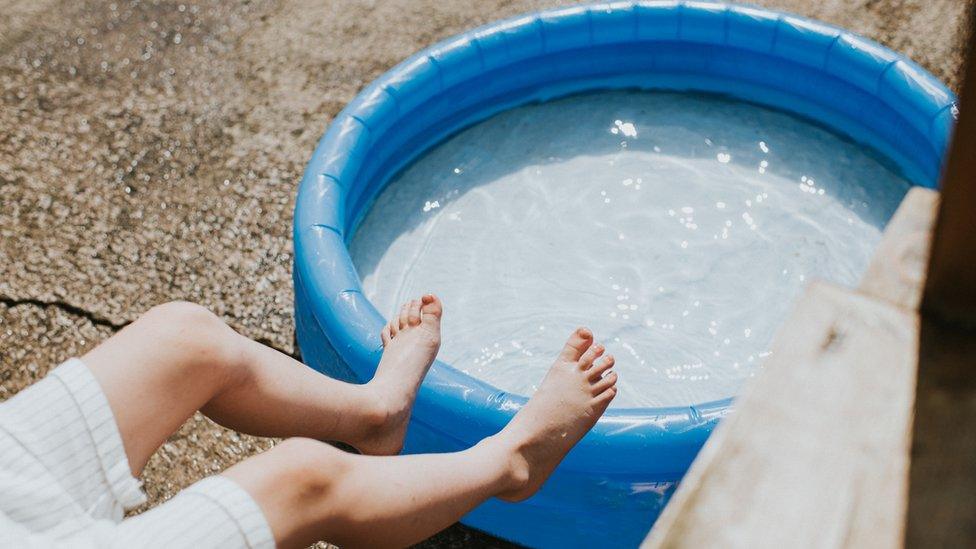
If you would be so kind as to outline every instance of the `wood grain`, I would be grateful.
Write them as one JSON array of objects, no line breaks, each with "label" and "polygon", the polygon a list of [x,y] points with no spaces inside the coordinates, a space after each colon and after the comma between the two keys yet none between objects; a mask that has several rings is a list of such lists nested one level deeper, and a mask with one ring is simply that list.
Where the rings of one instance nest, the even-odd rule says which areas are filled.
[{"label": "wood grain", "polygon": [[921,299],[932,233],[939,203],[939,193],[933,190],[914,186],[903,200],[887,227],[858,289],[863,293],[910,310],[917,310]]}]

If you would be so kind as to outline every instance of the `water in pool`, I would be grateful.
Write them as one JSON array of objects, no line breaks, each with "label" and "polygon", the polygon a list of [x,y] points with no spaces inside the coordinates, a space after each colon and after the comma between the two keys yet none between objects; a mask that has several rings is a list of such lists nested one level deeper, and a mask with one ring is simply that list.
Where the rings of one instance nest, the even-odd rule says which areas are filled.
[{"label": "water in pool", "polygon": [[620,382],[615,407],[697,404],[734,395],[770,353],[771,340],[804,286],[815,278],[849,285],[857,282],[886,223],[910,185],[874,153],[807,121],[753,105],[710,96],[635,91],[588,94],[508,111],[465,130],[435,148],[397,176],[379,196],[352,238],[351,253],[367,295],[385,315],[393,315],[400,302],[429,291],[441,295],[446,307],[440,359],[504,390],[530,396],[569,332],[578,325],[589,326],[616,357]]}]

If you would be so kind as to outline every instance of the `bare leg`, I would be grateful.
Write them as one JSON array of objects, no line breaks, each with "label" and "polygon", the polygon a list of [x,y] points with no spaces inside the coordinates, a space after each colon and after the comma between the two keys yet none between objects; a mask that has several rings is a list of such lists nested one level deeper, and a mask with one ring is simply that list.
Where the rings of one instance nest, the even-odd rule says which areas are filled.
[{"label": "bare leg", "polygon": [[[390,327],[383,329],[388,346],[373,382],[363,385],[348,384],[323,376],[289,357],[237,334],[206,309],[187,303],[172,303],[156,307],[81,358],[102,386],[117,421],[134,476],[140,474],[149,457],[167,437],[198,409],[219,423],[239,431],[260,436],[301,436],[324,440],[340,440],[369,454],[398,454],[413,401],[421,381],[436,354],[439,343],[440,302],[432,296],[425,296],[423,304],[420,300],[406,304],[402,318],[396,319],[398,337],[389,337]],[[416,338],[428,342],[423,348],[405,344]]]},{"label": "bare leg", "polygon": [[616,394],[616,374],[608,372],[614,363],[612,357],[597,361],[604,348],[593,344],[589,332],[582,329],[573,334],[536,394],[504,430],[467,450],[455,453],[388,457],[350,455],[311,440],[293,439],[235,466],[224,473],[245,488],[261,506],[280,547],[304,547],[320,538],[344,547],[404,546],[420,541],[451,524],[490,496],[516,501],[530,496],[539,488],[573,445],[593,426]]}]

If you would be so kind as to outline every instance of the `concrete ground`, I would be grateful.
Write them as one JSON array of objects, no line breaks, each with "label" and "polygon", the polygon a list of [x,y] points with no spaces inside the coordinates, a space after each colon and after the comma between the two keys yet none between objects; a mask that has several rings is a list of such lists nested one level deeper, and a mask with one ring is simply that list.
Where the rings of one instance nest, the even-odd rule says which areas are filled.
[{"label": "concrete ground", "polygon": [[[291,221],[296,187],[310,152],[334,115],[370,81],[408,55],[440,39],[493,19],[565,2],[546,0],[344,0],[340,1],[98,0],[0,0],[0,401],[37,380],[61,360],[85,351],[155,304],[180,298],[208,305],[241,332],[288,353],[292,352]],[[771,0],[758,2],[842,25],[907,54],[955,88],[959,81],[965,0]],[[216,426],[197,414],[153,456],[143,478],[152,507],[191,483],[271,446],[274,441],[242,435]],[[433,547],[502,545],[491,538],[457,525],[426,544]]]}]

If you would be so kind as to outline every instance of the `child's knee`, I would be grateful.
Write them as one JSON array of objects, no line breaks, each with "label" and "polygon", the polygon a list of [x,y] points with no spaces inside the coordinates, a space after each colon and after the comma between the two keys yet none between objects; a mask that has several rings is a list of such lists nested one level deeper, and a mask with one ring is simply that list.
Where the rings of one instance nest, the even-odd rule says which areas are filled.
[{"label": "child's knee", "polygon": [[277,472],[275,482],[280,486],[291,486],[294,490],[294,497],[309,504],[321,503],[323,498],[331,493],[337,481],[342,479],[355,456],[342,451],[326,443],[306,438],[291,438],[277,445],[267,454],[278,462],[274,468]]},{"label": "child's knee", "polygon": [[172,301],[151,307],[142,318],[174,324],[192,325],[205,328],[212,328],[223,322],[205,306],[186,301]]},{"label": "child's knee", "polygon": [[343,452],[327,444],[310,439],[291,438],[260,454],[247,459],[225,471],[223,475],[235,481],[257,501],[276,536],[283,536],[286,540],[293,536],[306,537],[310,528],[317,530],[316,536],[325,535],[320,532],[326,525],[345,524],[351,508],[355,507],[355,500],[349,501],[350,493],[358,498],[367,496],[340,484],[349,481],[353,468],[362,457]]},{"label": "child's knee", "polygon": [[145,313],[137,322],[148,324],[153,337],[159,344],[168,345],[186,355],[188,364],[204,364],[210,367],[223,367],[232,368],[238,365],[242,356],[242,347],[239,335],[210,310],[200,305],[183,301],[173,301],[154,307]]}]

